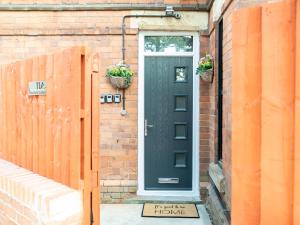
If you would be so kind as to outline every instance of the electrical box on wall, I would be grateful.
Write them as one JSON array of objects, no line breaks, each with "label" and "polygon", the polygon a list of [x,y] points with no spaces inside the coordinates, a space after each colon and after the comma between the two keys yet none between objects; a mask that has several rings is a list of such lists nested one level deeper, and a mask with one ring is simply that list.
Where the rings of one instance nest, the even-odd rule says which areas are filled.
[{"label": "electrical box on wall", "polygon": [[121,103],[121,94],[101,94],[101,95],[99,100],[101,104],[108,103]]},{"label": "electrical box on wall", "polygon": [[106,97],[106,102],[108,103],[112,103],[113,101],[113,95],[111,94],[107,94]]},{"label": "electrical box on wall", "polygon": [[114,102],[116,103],[120,103],[121,101],[121,94],[115,94],[114,97]]},{"label": "electrical box on wall", "polygon": [[100,103],[102,104],[106,102],[106,96],[105,95],[101,95],[100,98]]}]

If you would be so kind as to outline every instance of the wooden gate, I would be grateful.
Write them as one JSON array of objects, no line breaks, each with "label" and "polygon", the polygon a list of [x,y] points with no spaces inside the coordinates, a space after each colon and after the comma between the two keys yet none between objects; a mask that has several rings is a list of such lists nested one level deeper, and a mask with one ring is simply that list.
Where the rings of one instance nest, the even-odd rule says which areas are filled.
[{"label": "wooden gate", "polygon": [[[91,102],[97,104],[97,88],[92,89],[92,79],[97,83],[97,77],[92,75],[90,53],[81,47],[75,47],[50,55],[45,55],[1,66],[0,77],[0,158],[10,161],[20,166],[76,189],[83,191],[84,201],[84,225],[92,224],[99,225],[99,196],[98,173],[98,146],[99,134],[98,130],[99,118],[98,107]],[[92,127],[92,117],[94,122]]]}]

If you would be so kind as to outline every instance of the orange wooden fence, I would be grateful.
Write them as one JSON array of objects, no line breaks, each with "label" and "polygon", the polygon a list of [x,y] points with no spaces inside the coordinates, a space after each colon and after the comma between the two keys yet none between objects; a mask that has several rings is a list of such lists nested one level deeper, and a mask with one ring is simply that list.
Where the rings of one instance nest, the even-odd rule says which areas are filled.
[{"label": "orange wooden fence", "polygon": [[[83,190],[84,198],[84,225],[90,224],[91,207],[93,208],[94,224],[99,224],[98,152],[98,126],[91,125],[92,113],[92,105],[97,103],[97,88],[92,94],[92,79],[97,79],[92,76],[90,55],[84,48],[75,47],[50,55],[45,55],[1,66],[0,77],[0,157],[39,174],[79,190]],[[47,86],[45,95],[29,96],[28,86],[30,81],[45,81]],[[97,124],[99,115],[95,104],[94,110],[96,114],[92,116]],[[92,159],[92,152],[95,157]]]},{"label": "orange wooden fence", "polygon": [[298,0],[296,7],[296,49],[295,47],[296,53],[296,65],[295,88],[295,141],[294,170],[294,200],[293,204],[294,208],[293,215],[294,221],[294,225],[299,225],[300,223],[300,3]]},{"label": "orange wooden fence", "polygon": [[232,108],[232,225],[300,225],[300,87],[300,72],[299,67],[300,47],[300,3],[295,1],[285,1],[278,3],[268,4],[261,7],[240,10],[233,15],[233,66],[232,89],[233,97]]}]

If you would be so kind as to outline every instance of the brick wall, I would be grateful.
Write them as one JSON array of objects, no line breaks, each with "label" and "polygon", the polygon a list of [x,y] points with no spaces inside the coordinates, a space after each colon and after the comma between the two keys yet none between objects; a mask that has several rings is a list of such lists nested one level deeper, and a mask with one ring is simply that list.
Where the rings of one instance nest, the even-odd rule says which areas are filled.
[{"label": "brick wall", "polygon": [[[116,94],[117,90],[112,88],[105,77],[106,68],[121,61],[121,26],[122,16],[133,12],[127,11],[80,11],[48,12],[44,11],[8,12],[0,11],[0,23],[0,63],[2,63],[55,51],[62,48],[77,45],[90,47],[94,53],[99,55],[99,69],[100,82],[98,86],[101,94],[108,93]],[[121,109],[121,104],[103,104],[100,111],[100,164],[102,192],[103,199],[107,202],[119,202],[123,199],[135,195],[137,186],[137,98],[137,89],[138,79],[137,75],[138,65],[138,29],[131,26],[131,21],[127,22],[126,48],[127,62],[135,73],[132,86],[126,92],[126,108],[129,114],[124,117],[120,115]],[[201,175],[205,181],[209,160],[209,130],[208,126],[209,100],[208,85],[201,83],[200,112],[201,125],[200,129],[201,161]],[[202,55],[208,52],[208,38],[207,34],[200,37]],[[207,29],[206,13],[200,12],[194,12],[195,15],[203,15],[203,21],[199,21],[198,30]],[[195,21],[182,20],[181,28],[191,23],[195,27]],[[171,22],[170,17],[165,25],[159,17],[159,23],[165,26]],[[179,3],[179,1],[164,1],[170,3]],[[192,12],[180,12],[188,14],[190,17]],[[181,1],[187,4],[194,1]],[[133,11],[137,13],[146,13],[143,11]],[[181,22],[173,19],[177,23]],[[152,11],[148,13],[156,13]]]},{"label": "brick wall", "polygon": [[229,208],[230,208],[231,196],[230,192],[231,190],[231,96],[231,84],[232,62],[232,23],[231,25],[232,17],[232,11],[237,3],[233,2],[224,15],[223,24],[223,66],[223,168],[224,168],[223,172],[227,182],[226,182],[228,193],[225,192],[225,199]]},{"label": "brick wall", "polygon": [[[116,90],[112,88],[105,77],[105,72],[108,67],[121,61],[121,40],[120,31],[121,17],[129,12],[64,12],[60,13],[44,12],[32,12],[28,13],[14,12],[0,13],[1,21],[6,21],[0,25],[3,32],[13,36],[0,36],[0,43],[1,49],[0,58],[0,62],[5,62],[54,51],[63,48],[76,45],[85,45],[90,47],[94,52],[99,53],[99,66],[100,82],[99,87],[102,93],[116,93]],[[136,181],[137,177],[137,78],[135,75],[132,86],[126,92],[126,108],[129,114],[125,117],[120,116],[121,104],[106,104],[101,107],[100,116],[100,146],[101,150],[100,157],[100,167],[101,180]],[[137,37],[135,34],[138,30],[133,30],[134,35],[128,35],[126,38],[126,46],[130,51],[127,62],[136,73],[137,69]],[[16,35],[21,33],[30,34],[39,33],[36,36]],[[111,24],[106,24],[109,17]]]},{"label": "brick wall", "polygon": [[[209,105],[210,107],[209,98],[210,100],[209,93],[209,88],[210,84],[209,84],[200,80],[200,150],[200,169],[201,181],[207,181],[207,174],[209,163],[209,120],[208,122],[209,116]],[[209,39],[208,32],[206,31],[201,33],[200,40],[200,57],[204,57],[209,51]]]},{"label": "brick wall", "polygon": [[136,196],[137,186],[137,181],[135,180],[102,180],[100,186],[101,184],[101,196],[102,202],[106,202],[117,203],[126,199],[135,197]]},{"label": "brick wall", "polygon": [[23,169],[11,163],[0,159],[0,224],[11,225],[28,225],[32,224],[37,225],[50,225],[66,224],[81,225],[83,221],[83,203],[81,191],[74,190],[56,182],[33,173],[29,170]]},{"label": "brick wall", "polygon": [[209,96],[210,96],[209,100],[210,104],[209,121],[209,130],[210,134],[209,139],[209,144],[210,152],[209,150],[210,156],[210,162],[214,162],[215,161],[215,157],[217,146],[217,129],[216,131],[217,119],[216,115],[217,113],[216,109],[217,107],[217,90],[218,76],[217,72],[218,70],[217,65],[216,54],[215,49],[216,51],[216,39],[214,30],[212,30],[210,34],[209,43],[209,45],[210,53],[214,60],[214,77],[213,84],[210,86],[209,91]]}]

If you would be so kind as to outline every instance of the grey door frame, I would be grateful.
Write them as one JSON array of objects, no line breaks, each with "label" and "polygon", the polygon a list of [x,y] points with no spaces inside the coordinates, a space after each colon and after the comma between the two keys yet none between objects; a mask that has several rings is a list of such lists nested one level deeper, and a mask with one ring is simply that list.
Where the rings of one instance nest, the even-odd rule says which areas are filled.
[{"label": "grey door frame", "polygon": [[[179,196],[196,197],[200,197],[199,179],[200,169],[199,154],[200,150],[199,139],[199,101],[200,101],[199,97],[200,89],[199,80],[199,76],[193,75],[193,167],[192,178],[193,182],[191,191],[153,191],[145,190],[144,179],[144,95],[144,56],[193,56],[193,70],[194,74],[196,73],[196,69],[199,59],[200,45],[199,36],[199,32],[173,32],[151,31],[139,31],[139,38],[138,81],[138,188],[137,195],[144,196]],[[154,53],[144,52],[144,37],[149,35],[154,36],[180,36],[193,35],[193,52],[167,53]]]}]

